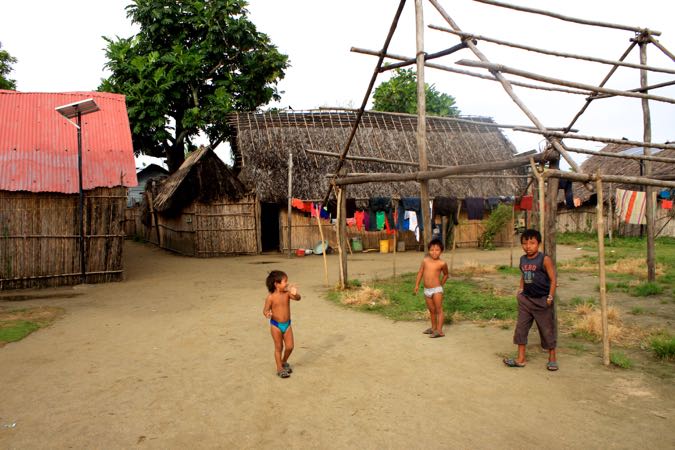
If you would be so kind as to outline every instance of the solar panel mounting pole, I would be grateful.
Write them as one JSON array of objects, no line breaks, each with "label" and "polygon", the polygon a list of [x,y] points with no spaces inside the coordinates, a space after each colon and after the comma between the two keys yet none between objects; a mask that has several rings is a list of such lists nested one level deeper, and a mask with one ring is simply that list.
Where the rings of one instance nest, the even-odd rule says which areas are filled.
[{"label": "solar panel mounting pole", "polygon": [[[84,204],[83,181],[82,158],[82,128],[81,117],[83,115],[99,111],[99,107],[92,98],[56,107],[56,111],[64,117],[77,128],[78,166],[78,190],[79,194],[78,209],[80,258],[81,280],[82,284],[86,282],[85,238],[84,231],[84,221],[83,216]],[[72,122],[72,118],[76,118],[77,122]]]}]

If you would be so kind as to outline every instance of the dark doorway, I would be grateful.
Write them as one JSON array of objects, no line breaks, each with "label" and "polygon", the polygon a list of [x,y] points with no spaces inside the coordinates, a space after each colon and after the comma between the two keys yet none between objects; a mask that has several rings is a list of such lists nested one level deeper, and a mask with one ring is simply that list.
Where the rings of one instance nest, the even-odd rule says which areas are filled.
[{"label": "dark doorway", "polygon": [[263,252],[279,251],[280,241],[280,235],[279,218],[280,208],[278,204],[270,203],[261,203],[261,243]]}]

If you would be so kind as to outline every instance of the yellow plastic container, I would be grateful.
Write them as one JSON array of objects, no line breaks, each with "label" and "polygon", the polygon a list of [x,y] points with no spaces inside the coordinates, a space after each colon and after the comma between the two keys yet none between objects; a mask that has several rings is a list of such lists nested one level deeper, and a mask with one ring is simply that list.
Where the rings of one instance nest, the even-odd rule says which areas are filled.
[{"label": "yellow plastic container", "polygon": [[380,253],[388,253],[389,251],[389,240],[385,240],[380,240],[379,243]]}]

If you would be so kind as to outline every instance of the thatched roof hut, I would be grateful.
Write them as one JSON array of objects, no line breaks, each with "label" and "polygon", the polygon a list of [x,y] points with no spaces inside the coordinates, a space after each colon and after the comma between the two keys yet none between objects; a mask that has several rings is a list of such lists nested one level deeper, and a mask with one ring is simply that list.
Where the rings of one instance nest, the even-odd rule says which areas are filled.
[{"label": "thatched roof hut", "polygon": [[185,207],[195,201],[207,203],[224,197],[233,200],[238,200],[245,196],[250,191],[245,186],[209,147],[202,147],[188,156],[177,172],[168,177],[161,185],[154,201],[154,208],[160,213],[167,216],[176,215]]},{"label": "thatched roof hut", "polygon": [[[640,167],[642,162],[638,160],[599,156],[595,155],[587,159],[581,166],[581,170],[586,173],[594,173],[600,170],[602,174],[620,175],[627,176],[640,176],[641,172]],[[632,155],[643,155],[643,148],[625,144],[609,144],[601,150],[603,152]],[[660,162],[652,162],[652,177],[664,179],[672,177],[675,172],[675,167],[672,163]],[[595,197],[595,193],[588,190],[580,183],[574,183],[574,196],[579,198],[584,202],[588,201],[591,197]],[[675,150],[669,149],[652,149],[652,155],[662,157],[675,159]],[[642,190],[643,187],[637,185],[623,184],[613,184],[611,188],[615,189]],[[603,188],[604,198],[607,200],[609,191],[609,183],[603,183]]]},{"label": "thatched roof hut", "polygon": [[[293,154],[293,196],[306,200],[322,199],[328,189],[328,175],[334,173],[338,158],[311,154],[307,150],[341,153],[356,117],[356,112],[349,110],[321,110],[300,112],[234,113],[227,119],[236,136],[233,146],[235,169],[244,183],[256,190],[261,202],[286,202],[289,152]],[[442,118],[427,117],[427,149],[429,166],[454,166],[510,159],[516,152],[514,147],[495,125],[492,119],[483,117]],[[376,172],[407,173],[416,171],[418,156],[416,145],[417,116],[413,115],[365,111],[348,155],[408,162],[407,166],[377,162],[348,160],[344,166],[348,173],[372,173]],[[479,180],[466,178],[430,182],[430,196],[482,197],[517,194],[525,188],[525,180],[521,178],[483,178]],[[349,186],[348,198],[366,199],[372,196],[420,196],[417,183],[378,183]],[[498,172],[502,174],[526,174],[525,168]]]}]

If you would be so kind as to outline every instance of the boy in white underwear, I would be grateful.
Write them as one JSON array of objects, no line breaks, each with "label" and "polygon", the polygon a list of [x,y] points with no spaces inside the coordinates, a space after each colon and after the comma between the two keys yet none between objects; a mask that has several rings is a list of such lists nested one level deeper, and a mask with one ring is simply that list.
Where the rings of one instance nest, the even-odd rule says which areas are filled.
[{"label": "boy in white underwear", "polygon": [[420,283],[423,279],[425,300],[430,314],[431,323],[431,327],[422,333],[429,334],[429,338],[436,338],[444,336],[443,330],[444,316],[442,305],[443,299],[443,286],[447,280],[448,276],[448,264],[439,258],[443,250],[443,243],[438,239],[432,239],[428,245],[428,253],[424,258],[418,271],[414,293],[417,294],[419,289]]}]

